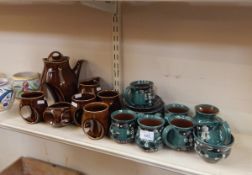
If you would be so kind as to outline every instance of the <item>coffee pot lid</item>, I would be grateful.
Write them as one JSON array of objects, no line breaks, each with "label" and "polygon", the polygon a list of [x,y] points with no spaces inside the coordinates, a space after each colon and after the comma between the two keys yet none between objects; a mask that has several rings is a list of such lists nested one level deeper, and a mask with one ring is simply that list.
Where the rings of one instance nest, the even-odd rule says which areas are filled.
[{"label": "coffee pot lid", "polygon": [[68,60],[68,57],[67,56],[63,56],[63,54],[62,54],[58,51],[54,51],[50,53],[47,59],[48,61],[53,62],[60,62]]}]

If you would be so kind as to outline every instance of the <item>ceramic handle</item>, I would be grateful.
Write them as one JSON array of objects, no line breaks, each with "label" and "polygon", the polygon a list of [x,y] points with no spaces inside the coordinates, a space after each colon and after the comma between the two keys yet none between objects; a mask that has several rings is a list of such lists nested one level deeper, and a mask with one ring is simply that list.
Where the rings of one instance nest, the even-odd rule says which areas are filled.
[{"label": "ceramic handle", "polygon": [[[25,120],[30,123],[37,123],[39,120],[39,115],[36,109],[35,109],[29,105],[24,105],[20,104],[19,109],[19,113],[21,117]],[[27,108],[26,110],[28,110],[29,108],[30,115],[28,116],[24,116],[24,111],[22,111],[26,109],[23,108]],[[29,111],[25,111],[27,112]]]},{"label": "ceramic handle", "polygon": [[129,100],[129,95],[130,97],[131,93],[130,87],[127,87],[124,92],[123,95],[127,102],[131,102]]},{"label": "ceramic handle", "polygon": [[116,126],[113,122],[110,126],[110,130],[109,128],[110,134],[114,134],[114,133]]},{"label": "ceramic handle", "polygon": [[73,119],[75,124],[78,126],[81,126],[81,122],[84,114],[84,112],[82,108],[76,108],[74,112],[74,116],[73,114],[74,118]]},{"label": "ceramic handle", "polygon": [[167,137],[170,132],[174,129],[174,126],[170,125],[169,125],[165,127],[162,133],[162,139],[165,144],[166,145],[173,149],[177,149],[177,147],[173,145],[168,141]]},{"label": "ceramic handle", "polygon": [[61,118],[60,122],[62,125],[66,125],[70,123],[72,121],[71,116],[71,111],[70,110],[66,110],[61,114]]},{"label": "ceramic handle", "polygon": [[[50,53],[48,57],[48,58],[57,59],[61,58],[62,56],[62,54],[58,51],[54,51]],[[55,56],[53,55],[57,54],[57,56]]]},{"label": "ceramic handle", "polygon": [[50,125],[55,126],[56,122],[55,124],[54,118],[54,114],[53,110],[52,110],[48,109],[50,110],[45,110],[43,114],[43,118],[45,122],[49,123]]},{"label": "ceramic handle", "polygon": [[[90,139],[97,140],[103,138],[105,135],[105,128],[103,124],[97,120],[95,119],[86,119],[88,120],[83,120],[82,124],[81,126],[84,132]],[[86,125],[88,129],[89,127],[89,129],[86,130]]]},{"label": "ceramic handle", "polygon": [[231,140],[231,130],[228,123],[225,121],[223,121],[221,127],[222,125],[224,135],[222,139],[221,137],[222,141],[222,143],[227,144],[229,144]]}]

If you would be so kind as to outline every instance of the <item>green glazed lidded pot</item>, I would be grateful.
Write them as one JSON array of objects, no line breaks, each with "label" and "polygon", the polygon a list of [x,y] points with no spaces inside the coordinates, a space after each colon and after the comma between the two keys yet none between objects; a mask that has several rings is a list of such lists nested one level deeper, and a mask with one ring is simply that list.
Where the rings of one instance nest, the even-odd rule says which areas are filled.
[{"label": "green glazed lidded pot", "polygon": [[137,145],[145,151],[148,152],[153,152],[158,151],[158,150],[162,145],[162,133],[165,122],[163,118],[162,119],[161,114],[157,113],[153,115],[149,114],[142,114],[140,113],[139,112],[137,121],[138,125],[138,129],[136,135],[135,141]]},{"label": "green glazed lidded pot", "polygon": [[222,120],[221,118],[216,115],[219,113],[219,109],[216,107],[212,105],[208,104],[201,104],[196,106],[195,105],[196,114],[194,118],[194,122],[197,126],[196,129],[198,130],[202,130],[201,135],[201,139],[206,142],[211,144],[218,145],[226,144],[230,142],[231,140],[231,130],[227,122]]}]

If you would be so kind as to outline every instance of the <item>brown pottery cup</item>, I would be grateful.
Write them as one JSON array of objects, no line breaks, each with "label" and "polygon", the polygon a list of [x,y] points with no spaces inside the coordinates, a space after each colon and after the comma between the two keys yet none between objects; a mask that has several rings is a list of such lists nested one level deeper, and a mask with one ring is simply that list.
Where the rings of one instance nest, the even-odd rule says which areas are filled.
[{"label": "brown pottery cup", "polygon": [[98,92],[97,96],[99,100],[109,105],[109,110],[110,114],[115,111],[121,109],[121,106],[119,94],[117,91],[111,90],[103,90],[99,92]]},{"label": "brown pottery cup", "polygon": [[96,95],[100,90],[101,92],[100,79],[99,77],[96,77],[94,78],[80,82],[79,87],[79,92],[84,93],[91,93]]},{"label": "brown pottery cup", "polygon": [[84,106],[84,111],[82,124],[82,128],[85,134],[90,138],[96,140],[103,138],[106,134],[108,130],[109,124],[108,125],[109,111],[109,107],[106,103],[100,102],[93,102]]},{"label": "brown pottery cup", "polygon": [[66,102],[58,102],[54,104],[49,106],[44,112],[44,113],[43,117],[45,122],[50,124],[55,127],[61,127],[69,124],[73,121],[73,117],[74,109],[72,105],[70,103]]},{"label": "brown pottery cup", "polygon": [[36,123],[40,122],[43,118],[43,113],[45,109],[46,109],[48,105],[46,100],[44,100],[44,93],[40,91],[36,92],[26,92],[21,95],[21,98],[19,106],[19,113],[23,119],[29,123]]},{"label": "brown pottery cup", "polygon": [[96,97],[95,94],[87,93],[78,93],[80,94],[76,94],[72,96],[72,100],[71,105],[75,107],[75,109],[73,117],[74,122],[77,126],[81,126],[81,124],[83,113],[83,108],[85,105],[96,101]]}]

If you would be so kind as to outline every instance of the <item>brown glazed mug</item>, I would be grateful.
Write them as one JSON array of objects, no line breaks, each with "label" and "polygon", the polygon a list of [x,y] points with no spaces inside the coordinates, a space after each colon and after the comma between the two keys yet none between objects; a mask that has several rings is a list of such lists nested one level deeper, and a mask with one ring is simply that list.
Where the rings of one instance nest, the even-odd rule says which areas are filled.
[{"label": "brown glazed mug", "polygon": [[97,140],[103,138],[106,134],[108,130],[109,124],[108,125],[109,111],[109,107],[106,103],[100,102],[93,102],[84,106],[84,111],[82,124],[82,128],[85,134],[91,139]]},{"label": "brown glazed mug", "polygon": [[32,92],[26,92],[21,95],[21,98],[19,106],[19,113],[23,119],[29,123],[36,123],[40,122],[43,118],[43,113],[47,107],[48,106],[47,102],[44,98],[44,93],[41,91]]},{"label": "brown glazed mug", "polygon": [[96,101],[96,97],[95,94],[87,93],[78,93],[80,94],[76,94],[72,96],[72,100],[71,105],[75,107],[75,109],[73,117],[74,122],[77,126],[81,126],[81,124],[83,113],[83,108],[85,105]]},{"label": "brown glazed mug", "polygon": [[47,108],[44,112],[43,117],[45,122],[50,124],[55,127],[61,127],[69,124],[73,121],[73,117],[74,109],[72,105],[70,103],[66,102],[58,102],[56,103],[51,105],[47,107]]},{"label": "brown glazed mug", "polygon": [[99,101],[101,101],[109,105],[109,110],[110,114],[115,111],[121,109],[121,106],[119,94],[117,91],[111,90],[103,90],[99,92],[98,92],[97,96]]},{"label": "brown glazed mug", "polygon": [[101,92],[100,79],[99,77],[94,77],[94,78],[80,82],[79,87],[79,92],[82,93],[91,93],[96,95],[100,90]]}]

